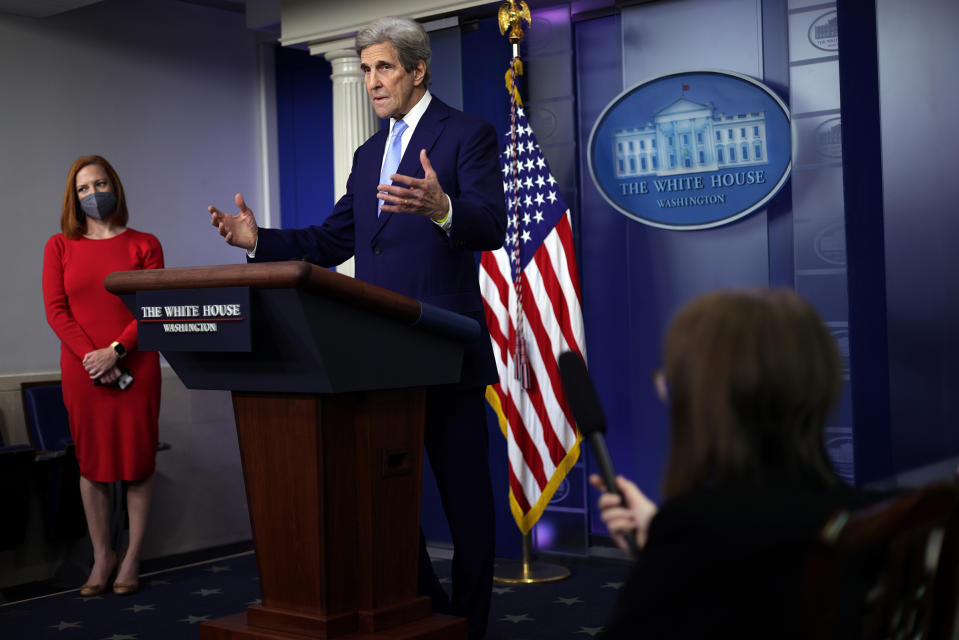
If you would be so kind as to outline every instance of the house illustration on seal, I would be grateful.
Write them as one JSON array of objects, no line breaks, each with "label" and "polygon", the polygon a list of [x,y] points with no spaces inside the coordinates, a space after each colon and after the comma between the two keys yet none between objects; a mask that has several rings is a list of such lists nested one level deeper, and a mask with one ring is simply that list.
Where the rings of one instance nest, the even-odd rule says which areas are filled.
[{"label": "house illustration on seal", "polygon": [[614,131],[615,178],[631,178],[647,176],[669,176],[767,164],[765,112],[742,113],[728,116],[717,112],[711,102],[702,103],[681,96],[653,113],[653,121],[641,126]]}]

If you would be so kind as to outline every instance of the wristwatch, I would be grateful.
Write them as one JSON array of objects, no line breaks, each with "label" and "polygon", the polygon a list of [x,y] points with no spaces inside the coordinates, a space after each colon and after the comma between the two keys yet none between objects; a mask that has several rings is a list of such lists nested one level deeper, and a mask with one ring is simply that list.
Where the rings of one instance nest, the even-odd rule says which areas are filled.
[{"label": "wristwatch", "polygon": [[127,353],[127,351],[123,345],[118,341],[114,341],[110,345],[116,353],[118,357],[118,359],[122,359]]}]

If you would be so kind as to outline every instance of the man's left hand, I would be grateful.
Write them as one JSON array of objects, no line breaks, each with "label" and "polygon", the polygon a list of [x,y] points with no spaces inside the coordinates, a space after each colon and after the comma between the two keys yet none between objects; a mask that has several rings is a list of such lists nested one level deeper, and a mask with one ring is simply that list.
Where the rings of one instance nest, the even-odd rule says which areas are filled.
[{"label": "man's left hand", "polygon": [[379,185],[377,197],[382,201],[381,210],[429,217],[435,221],[439,221],[446,217],[450,206],[449,200],[440,185],[425,150],[421,148],[420,159],[424,172],[424,178],[420,179],[394,173],[391,177],[393,185]]}]

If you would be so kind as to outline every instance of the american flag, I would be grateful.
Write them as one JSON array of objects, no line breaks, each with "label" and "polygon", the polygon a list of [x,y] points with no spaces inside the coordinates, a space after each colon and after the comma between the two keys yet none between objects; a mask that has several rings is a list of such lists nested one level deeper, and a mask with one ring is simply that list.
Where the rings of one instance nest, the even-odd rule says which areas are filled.
[{"label": "american flag", "polygon": [[499,417],[500,428],[507,439],[511,509],[521,532],[527,535],[578,458],[581,438],[576,429],[561,383],[557,362],[558,354],[570,350],[586,356],[579,281],[573,245],[570,215],[522,108],[516,90],[511,90],[511,125],[501,159],[508,220],[505,247],[482,254],[479,276],[485,311],[499,372],[499,383],[487,388],[486,398]]}]

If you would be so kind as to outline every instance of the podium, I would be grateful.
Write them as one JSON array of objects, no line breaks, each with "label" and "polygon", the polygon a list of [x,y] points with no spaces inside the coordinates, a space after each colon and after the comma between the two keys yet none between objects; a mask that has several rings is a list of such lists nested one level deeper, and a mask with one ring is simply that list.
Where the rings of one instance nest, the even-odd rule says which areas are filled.
[{"label": "podium", "polygon": [[250,348],[246,351],[160,350],[187,388],[231,390],[238,438],[263,602],[243,612],[201,624],[201,638],[213,640],[238,639],[466,639],[466,620],[432,612],[430,599],[416,595],[424,419],[425,386],[458,382],[464,343],[479,336],[476,321],[301,261],[119,272],[108,275],[105,288],[120,297],[144,326],[137,304],[154,292],[167,291],[202,299],[205,291],[230,289],[249,293]]}]

